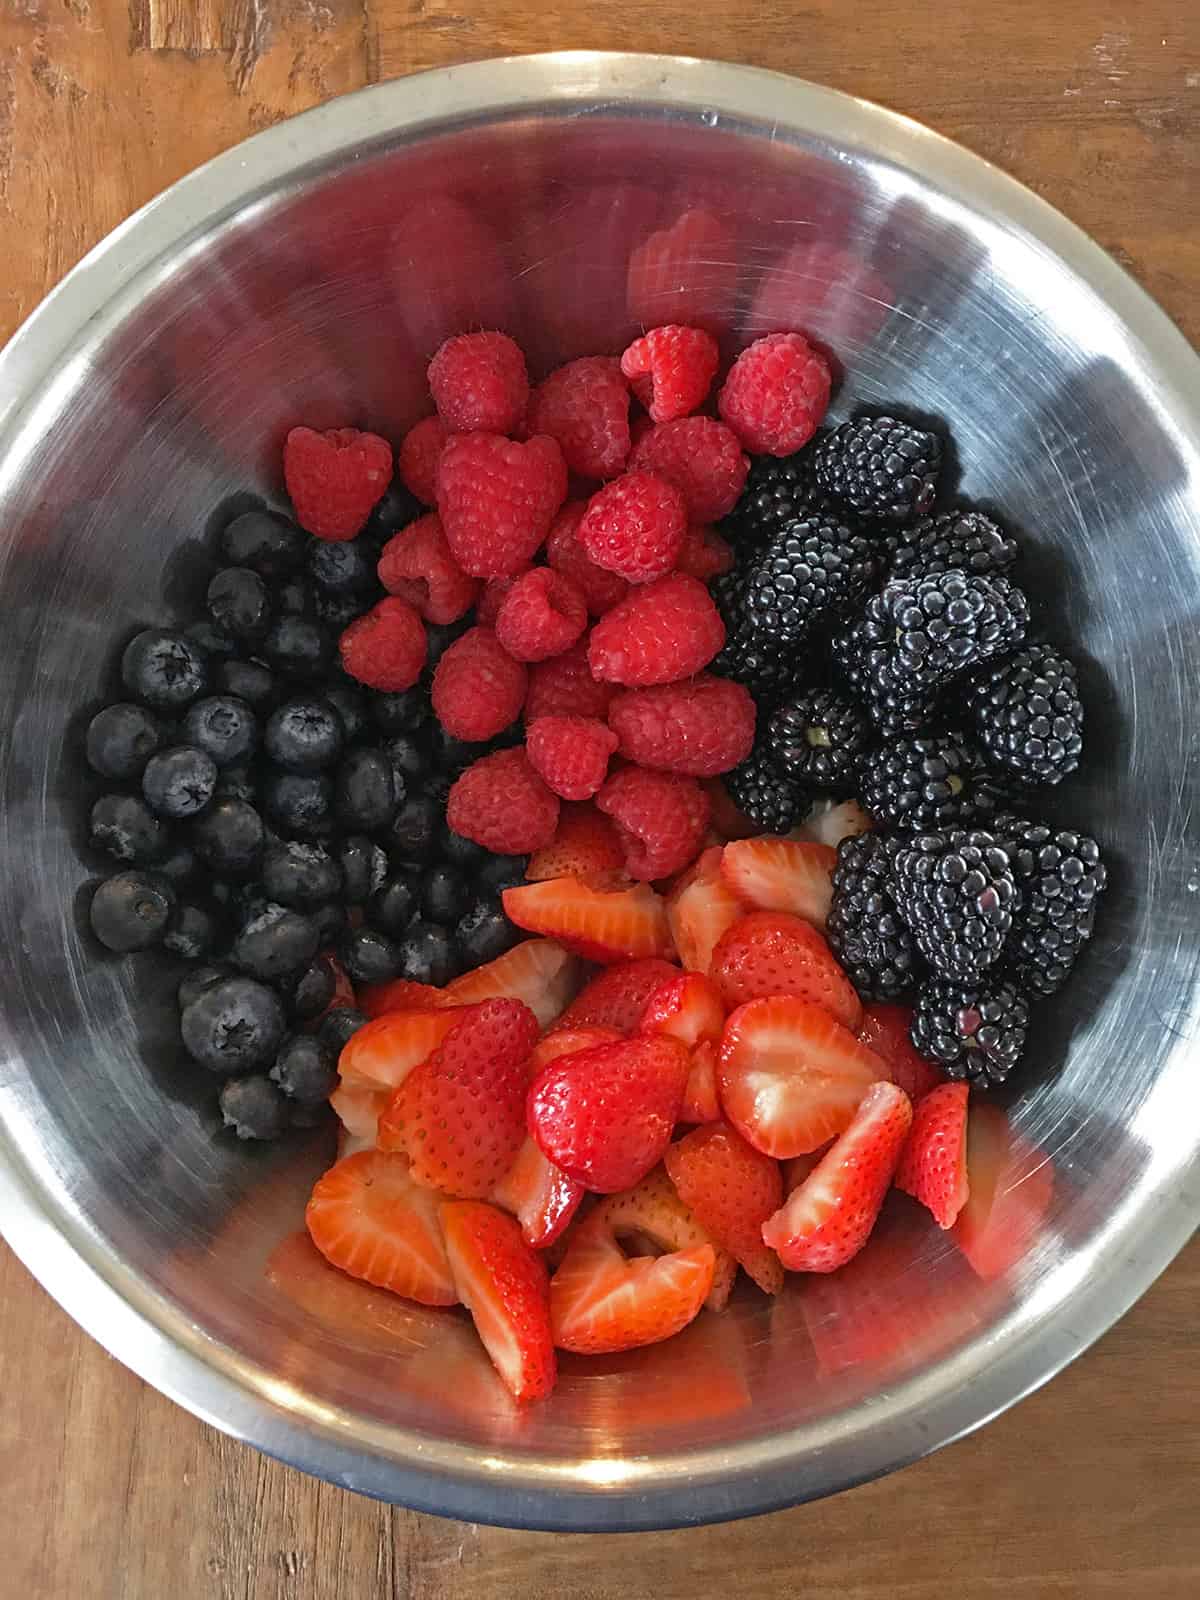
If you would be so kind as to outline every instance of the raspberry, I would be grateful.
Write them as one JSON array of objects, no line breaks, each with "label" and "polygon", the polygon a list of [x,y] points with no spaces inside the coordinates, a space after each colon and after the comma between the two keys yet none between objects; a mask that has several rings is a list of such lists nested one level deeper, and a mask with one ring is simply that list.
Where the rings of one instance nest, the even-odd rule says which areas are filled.
[{"label": "raspberry", "polygon": [[551,715],[562,715],[604,719],[615,690],[608,684],[595,681],[589,668],[587,643],[581,640],[576,646],[559,656],[532,666],[524,714],[527,725],[538,718]]},{"label": "raspberry", "polygon": [[630,766],[614,774],[604,783],[595,800],[598,809],[611,817],[618,826],[627,869],[636,880],[655,881],[683,870],[697,855],[709,824],[711,806],[707,794],[693,778]]},{"label": "raspberry", "polygon": [[567,471],[557,442],[542,435],[520,444],[489,433],[454,434],[447,440],[438,465],[438,505],[451,551],[463,570],[481,578],[510,576],[528,563],[544,539],[554,515],[566,497]]},{"label": "raspberry", "polygon": [[436,490],[437,468],[448,433],[445,423],[439,416],[430,416],[417,423],[404,437],[398,454],[397,465],[402,482],[417,499],[427,506],[436,506]]},{"label": "raspberry", "polygon": [[689,528],[682,548],[676,562],[676,570],[696,578],[705,583],[732,570],[735,563],[734,550],[713,527],[693,523]]},{"label": "raspberry", "polygon": [[445,340],[428,367],[428,382],[438,413],[450,433],[463,433],[479,431],[507,434],[514,432],[523,419],[529,397],[529,383],[524,356],[519,346],[507,335],[497,332],[481,332],[461,335]]},{"label": "raspberry", "polygon": [[630,455],[630,471],[651,472],[675,485],[683,496],[689,518],[697,523],[717,522],[731,511],[743,491],[750,465],[733,430],[712,418],[696,416],[654,425],[639,438]]},{"label": "raspberry", "polygon": [[558,441],[569,469],[582,477],[607,480],[621,473],[630,449],[629,391],[615,357],[586,357],[569,363],[553,372],[532,393],[526,421],[527,433],[548,435]]},{"label": "raspberry", "polygon": [[560,654],[578,640],[587,627],[587,609],[582,595],[568,579],[550,569],[539,567],[531,570],[516,580],[502,602],[495,626],[497,637],[509,654],[520,661],[540,661]]},{"label": "raspberry", "polygon": [[666,422],[691,414],[704,402],[719,364],[719,352],[716,340],[703,329],[676,325],[654,328],[626,349],[621,358],[621,369],[654,422]]},{"label": "raspberry", "polygon": [[781,457],[794,453],[812,437],[828,408],[831,378],[827,361],[798,333],[774,333],[752,343],[736,360],[718,396],[718,411],[751,452]]},{"label": "raspberry", "polygon": [[725,329],[736,294],[738,272],[736,244],[729,227],[710,211],[699,207],[683,211],[671,226],[651,234],[630,256],[627,278],[627,306],[633,322],[649,328],[668,323],[699,325],[718,335]]},{"label": "raspberry", "polygon": [[663,576],[672,570],[685,536],[687,521],[683,497],[675,487],[646,470],[627,474],[594,494],[579,527],[578,537],[589,559],[637,585]]},{"label": "raspberry", "polygon": [[509,726],[520,713],[527,692],[527,670],[503,649],[491,629],[475,626],[448,647],[438,663],[432,680],[432,707],[444,730],[456,738],[473,742],[487,740]]},{"label": "raspberry", "polygon": [[578,538],[579,526],[587,510],[587,502],[571,501],[564,506],[554,521],[546,542],[545,553],[550,568],[572,581],[582,594],[590,616],[599,617],[628,595],[630,586],[624,578],[597,565],[587,554]]},{"label": "raspberry", "polygon": [[609,724],[619,738],[620,754],[643,767],[699,777],[712,777],[729,770],[748,757],[753,744],[756,718],[755,701],[743,685],[704,673],[685,682],[619,692],[609,707]]},{"label": "raspberry", "polygon": [[692,675],[706,666],[721,649],[725,639],[725,626],[707,590],[700,581],[680,573],[640,587],[593,626],[589,641],[587,658],[593,675],[599,680],[632,686],[672,683]]},{"label": "raspberry", "polygon": [[554,837],[558,821],[560,802],[532,767],[524,750],[516,747],[485,756],[468,767],[454,783],[447,798],[446,823],[456,833],[499,855],[525,855],[543,847]]},{"label": "raspberry", "polygon": [[606,778],[609,759],[617,745],[617,735],[598,719],[570,716],[546,716],[527,725],[526,747],[530,762],[554,793],[567,800],[577,801],[592,798]]},{"label": "raspberry", "polygon": [[521,572],[510,577],[489,579],[484,586],[476,607],[475,621],[480,625],[493,628],[504,600],[510,590],[521,577],[535,569],[528,567]]},{"label": "raspberry", "polygon": [[371,511],[387,489],[392,476],[392,450],[388,442],[377,435],[348,428],[318,432],[306,427],[294,427],[286,437],[283,459],[285,482],[299,524],[313,536],[334,542],[352,539],[363,527]]},{"label": "raspberry", "polygon": [[339,648],[343,668],[353,678],[371,688],[390,693],[399,693],[411,687],[419,678],[425,664],[427,649],[425,628],[417,611],[406,601],[397,597],[389,597],[382,600],[348,626],[340,637]]},{"label": "raspberry", "polygon": [[390,539],[383,548],[377,567],[380,582],[387,591],[406,600],[417,609],[425,621],[443,625],[457,621],[475,604],[481,588],[479,581],[464,574],[452,557],[440,519],[434,512],[413,522]]}]

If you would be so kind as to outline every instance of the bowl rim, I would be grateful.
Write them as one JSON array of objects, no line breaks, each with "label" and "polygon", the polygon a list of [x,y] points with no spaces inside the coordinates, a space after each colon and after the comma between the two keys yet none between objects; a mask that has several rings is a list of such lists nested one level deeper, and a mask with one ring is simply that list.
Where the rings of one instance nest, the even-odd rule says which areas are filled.
[{"label": "bowl rim", "polygon": [[[1200,1148],[1134,1211],[1127,1207],[1108,1221],[1098,1271],[1052,1305],[1013,1309],[983,1353],[964,1349],[943,1363],[936,1395],[917,1377],[854,1414],[870,1419],[851,1427],[840,1418],[714,1450],[699,1449],[649,1458],[544,1463],[511,1447],[494,1453],[398,1427],[352,1427],[194,1328],[110,1252],[72,1207],[58,1176],[39,1172],[5,1126],[0,1126],[0,1218],[12,1250],[71,1317],[116,1358],[191,1413],[272,1456],[348,1488],[444,1516],[525,1528],[607,1531],[674,1527],[762,1513],[841,1490],[907,1464],[978,1427],[1040,1386],[1108,1329],[1158,1276],[1200,1223]],[[618,110],[637,106],[688,119],[789,127],[919,174],[967,210],[984,213],[1056,257],[1111,307],[1155,379],[1164,410],[1194,459],[1200,461],[1200,394],[1200,359],[1150,296],[1089,237],[1048,203],[977,155],[906,117],[850,95],[779,73],[690,57],[571,51],[492,59],[417,74],[346,94],[251,137],[179,180],[110,233],[54,289],[0,352],[0,468],[15,439],[35,425],[38,404],[80,328],[110,313],[120,286],[144,275],[189,236],[208,231],[306,171],[398,134],[459,127],[578,104]],[[1132,1226],[1153,1205],[1154,1228]]]}]

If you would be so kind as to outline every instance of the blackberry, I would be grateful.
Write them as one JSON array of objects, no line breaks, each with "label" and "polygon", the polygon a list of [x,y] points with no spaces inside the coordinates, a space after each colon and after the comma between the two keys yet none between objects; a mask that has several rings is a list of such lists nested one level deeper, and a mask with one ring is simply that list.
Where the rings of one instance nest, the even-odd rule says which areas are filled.
[{"label": "blackberry", "polygon": [[974,984],[1001,957],[1020,899],[1009,854],[992,832],[945,830],[915,835],[895,849],[893,897],[923,956],[938,975],[962,984]]},{"label": "blackberry", "polygon": [[864,594],[876,572],[876,558],[870,542],[831,516],[812,516],[786,525],[778,532],[746,576],[741,602],[751,632],[785,646],[798,644],[812,632],[814,625],[831,615],[840,614]]},{"label": "blackberry", "polygon": [[891,578],[935,575],[953,568],[976,574],[1005,572],[1013,565],[1019,553],[1017,543],[983,513],[959,509],[921,520],[898,534],[891,552],[887,577]]},{"label": "blackberry", "polygon": [[1029,611],[1026,595],[1001,574],[973,575],[956,568],[926,578],[896,579],[887,583],[879,597],[881,614],[893,639],[892,662],[897,684],[910,693],[928,693],[938,689],[960,673],[1020,644],[1028,627]]},{"label": "blackberry", "polygon": [[809,793],[775,766],[769,750],[765,745],[759,745],[742,763],[722,776],[725,786],[736,807],[753,823],[768,833],[781,834],[791,830],[812,803]]},{"label": "blackberry", "polygon": [[782,458],[766,456],[753,457],[743,491],[733,510],[721,523],[721,531],[738,552],[759,550],[785,525],[803,516],[810,510],[824,508],[824,496],[816,489],[811,470],[811,451]]},{"label": "blackberry", "polygon": [[711,665],[709,671],[742,683],[761,705],[777,704],[793,691],[804,674],[805,663],[793,648],[781,646],[777,641],[757,635],[751,628],[744,607],[743,579],[736,570],[717,579],[711,590],[726,627],[726,643]]},{"label": "blackberry", "polygon": [[976,751],[956,733],[904,737],[874,752],[863,764],[858,795],[865,808],[884,826],[908,830],[925,831],[965,824],[994,811],[995,799],[988,787]]},{"label": "blackberry", "polygon": [[833,892],[826,930],[829,943],[860,995],[867,999],[897,1000],[908,996],[924,970],[914,939],[898,913],[891,892],[892,858],[897,842],[883,834],[870,832],[842,840],[838,847],[838,858],[833,874]]},{"label": "blackberry", "polygon": [[943,450],[937,435],[912,427],[892,417],[884,415],[847,421],[817,443],[812,453],[812,467],[815,483],[832,497],[860,515],[904,523],[928,511],[935,497]]},{"label": "blackberry", "polygon": [[1043,996],[1060,990],[1093,930],[1097,902],[1106,885],[1107,874],[1097,842],[1088,835],[1069,830],[1056,831],[1047,825],[1004,815],[989,825],[1004,841],[1023,900],[1005,950],[1006,965],[1021,986]]},{"label": "blackberry", "polygon": [[913,1044],[919,1053],[940,1066],[948,1076],[984,1087],[1005,1082],[1020,1058],[1026,1041],[1030,1005],[1011,982],[995,980],[968,987],[933,977],[919,990],[910,1031]]},{"label": "blackberry", "polygon": [[881,733],[891,736],[915,733],[929,722],[934,710],[932,694],[915,690],[897,674],[890,648],[894,638],[894,629],[889,628],[882,614],[880,596],[874,596],[868,603],[863,616],[834,634],[831,640],[831,656],[836,670]]},{"label": "blackberry", "polygon": [[767,727],[767,741],[775,767],[792,779],[819,789],[850,792],[854,787],[861,757],[871,738],[870,723],[855,704],[833,690],[817,689],[789,701],[772,714]]},{"label": "blackberry", "polygon": [[989,762],[1024,781],[1055,784],[1077,768],[1082,748],[1083,711],[1074,664],[1048,644],[1031,644],[976,674],[963,699]]}]

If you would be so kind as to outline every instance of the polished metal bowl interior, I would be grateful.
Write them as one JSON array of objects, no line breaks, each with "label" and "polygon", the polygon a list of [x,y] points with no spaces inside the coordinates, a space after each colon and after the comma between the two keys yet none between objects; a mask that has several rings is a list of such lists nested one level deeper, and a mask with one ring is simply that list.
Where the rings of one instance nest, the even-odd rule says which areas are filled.
[{"label": "polished metal bowl interior", "polygon": [[[770,74],[680,59],[574,54],[474,65],[373,88],[268,131],[194,174],[119,229],[70,276],[0,357],[0,726],[3,730],[0,1183],[4,1232],[49,1290],[114,1354],[200,1416],[278,1456],[350,1487],[445,1514],[541,1527],[634,1528],[736,1516],[823,1494],[905,1462],[976,1425],[1054,1373],[1125,1309],[1178,1249],[1200,1214],[1195,1026],[1200,920],[1195,708],[1200,701],[1200,362],[1140,290],[1073,226],[997,171],[919,127],[859,101]],[[216,1130],[209,1091],[179,1057],[168,976],[156,959],[102,960],[83,929],[81,722],[107,692],[119,641],[196,600],[214,516],[238,492],[278,498],[280,439],[292,423],[369,425],[394,439],[423,412],[423,362],[447,333],[478,325],[511,329],[541,369],[566,356],[619,348],[641,321],[702,314],[732,347],[777,326],[803,327],[841,360],[840,416],[884,401],[952,424],[961,494],[1000,507],[1029,542],[1025,570],[1041,625],[1081,655],[1091,715],[1086,769],[1050,809],[1096,831],[1113,877],[1095,947],[1061,1003],[1038,1018],[1027,1082],[1011,1099],[1015,1123],[1054,1166],[1051,1213],[1011,1271],[983,1282],[922,1212],[894,1196],[879,1236],[851,1273],[793,1283],[773,1305],[747,1291],[727,1317],[703,1316],[678,1343],[605,1361],[568,1360],[553,1400],[522,1412],[509,1403],[458,1315],[426,1313],[365,1291],[338,1312],[293,1236],[328,1144],[248,1150]],[[639,270],[639,245],[691,212],[670,270]]]}]

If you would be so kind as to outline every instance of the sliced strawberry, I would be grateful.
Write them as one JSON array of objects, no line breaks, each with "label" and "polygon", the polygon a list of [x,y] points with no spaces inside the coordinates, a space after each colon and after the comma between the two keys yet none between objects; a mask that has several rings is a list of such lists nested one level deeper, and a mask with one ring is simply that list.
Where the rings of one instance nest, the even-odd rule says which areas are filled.
[{"label": "sliced strawberry", "polygon": [[953,1230],[956,1241],[977,1275],[988,1280],[1005,1275],[1022,1259],[1038,1236],[1053,1197],[1054,1171],[1050,1157],[1012,1129],[1007,1113],[985,1102],[972,1107],[968,1121],[966,1159],[969,1194]]},{"label": "sliced strawberry", "polygon": [[667,1148],[663,1165],[684,1205],[717,1244],[730,1252],[766,1294],[777,1294],[783,1285],[783,1270],[776,1255],[762,1241],[761,1226],[780,1206],[784,1195],[779,1163],[751,1147],[732,1127],[719,1123],[696,1129]]},{"label": "sliced strawberry", "polygon": [[911,1040],[910,1027],[913,1014],[911,1008],[894,1003],[878,1002],[865,1006],[857,1033],[859,1038],[887,1063],[888,1077],[906,1092],[914,1104],[944,1080],[938,1069],[917,1051]]},{"label": "sliced strawberry", "polygon": [[725,932],[713,952],[711,971],[729,1011],[754,999],[792,996],[824,1007],[844,1027],[856,1029],[863,1013],[860,1000],[822,935],[805,919],[782,913],[758,911],[744,917]]},{"label": "sliced strawberry", "polygon": [[853,1258],[867,1241],[886,1196],[912,1122],[912,1107],[906,1095],[892,1083],[880,1082],[869,1089],[850,1124],[808,1178],[791,1194],[783,1206],[762,1226],[762,1241],[777,1251],[784,1266],[795,1271],[832,1272]]},{"label": "sliced strawberry", "polygon": [[530,1080],[547,1065],[563,1056],[621,1039],[625,1035],[616,1028],[597,1025],[570,1026],[561,1023],[539,1040],[529,1058],[527,1068]]},{"label": "sliced strawberry", "polygon": [[545,1263],[525,1242],[514,1219],[494,1207],[480,1202],[460,1201],[442,1204],[441,1212],[446,1248],[458,1296],[469,1311],[487,1353],[515,1400],[526,1402],[545,1397],[555,1387],[556,1363],[549,1308],[549,1280]]},{"label": "sliced strawberry", "polygon": [[703,1124],[719,1121],[721,1114],[717,1085],[717,1065],[718,1043],[706,1040],[695,1046],[691,1052],[689,1073],[679,1119],[682,1123]]},{"label": "sliced strawberry", "polygon": [[857,836],[874,828],[875,822],[856,800],[848,800],[814,808],[790,837],[807,839],[835,848],[843,838]]},{"label": "sliced strawberry", "polygon": [[[378,1121],[389,1100],[389,1092],[375,1090],[360,1084],[349,1084],[343,1081],[332,1092],[329,1103],[337,1115],[348,1138],[355,1142],[353,1148],[373,1148],[376,1142]],[[348,1144],[343,1153],[352,1153]]]},{"label": "sliced strawberry", "polygon": [[559,1348],[582,1354],[602,1354],[634,1348],[667,1339],[685,1327],[698,1314],[712,1286],[716,1252],[707,1244],[657,1257],[626,1257],[602,1218],[588,1218],[574,1233],[569,1250],[550,1284],[550,1309],[554,1342]]},{"label": "sliced strawberry", "polygon": [[527,1105],[528,1129],[548,1159],[590,1191],[612,1194],[631,1187],[660,1160],[679,1114],[690,1063],[687,1049],[676,1040],[665,1037],[635,1037],[570,1055],[549,1064],[530,1086]]},{"label": "sliced strawberry", "polygon": [[713,848],[703,852],[691,869],[678,880],[667,895],[666,910],[671,934],[681,962],[689,970],[708,974],[714,948],[725,932],[744,915],[744,905],[726,884],[720,873],[721,849]]},{"label": "sliced strawberry", "polygon": [[461,1018],[456,1009],[435,1010],[389,1012],[364,1025],[348,1040],[339,1057],[339,1071],[345,1085],[391,1091],[400,1085],[412,1069],[427,1059]]},{"label": "sliced strawberry", "polygon": [[[375,1135],[363,1136],[351,1133],[343,1124],[339,1124],[336,1139],[336,1159],[340,1160],[347,1156],[375,1148]],[[386,1096],[379,1096],[386,1103]]]},{"label": "sliced strawberry", "polygon": [[966,1157],[968,1117],[968,1085],[964,1083],[945,1083],[927,1094],[914,1111],[912,1127],[895,1178],[896,1186],[925,1205],[943,1230],[952,1227],[968,1196]]},{"label": "sliced strawberry", "polygon": [[641,957],[666,956],[672,949],[663,900],[645,883],[625,891],[599,891],[570,876],[505,890],[502,897],[505,912],[517,926],[555,938],[586,959],[604,963]]},{"label": "sliced strawberry", "polygon": [[721,876],[732,891],[747,904],[760,909],[794,914],[823,929],[832,899],[832,873],[837,861],[836,850],[823,844],[790,840],[772,836],[763,836],[729,842],[724,849],[721,862]]},{"label": "sliced strawberry", "polygon": [[530,856],[526,871],[527,881],[543,881],[564,877],[574,877],[596,889],[612,889],[627,886],[630,882],[616,825],[590,802],[571,803],[565,802],[561,805],[558,825],[552,841]]},{"label": "sliced strawberry", "polygon": [[442,991],[440,1005],[445,1006],[468,1005],[492,998],[509,998],[521,1000],[532,1010],[542,1028],[548,1028],[562,1012],[576,991],[579,981],[579,961],[553,940],[527,940],[492,961],[474,969],[455,980]]},{"label": "sliced strawberry", "polygon": [[563,1015],[559,1024],[564,1027],[599,1026],[615,1029],[622,1035],[634,1032],[637,1028],[649,996],[661,985],[678,975],[678,969],[660,957],[611,965],[585,986]]},{"label": "sliced strawberry", "polygon": [[491,1201],[517,1217],[525,1240],[532,1248],[543,1249],[554,1243],[570,1223],[585,1193],[584,1188],[551,1163],[528,1134],[518,1151],[512,1166],[492,1191]]},{"label": "sliced strawberry", "polygon": [[452,1305],[458,1299],[446,1254],[438,1212],[438,1197],[414,1181],[407,1159],[401,1154],[366,1150],[337,1162],[316,1183],[306,1209],[305,1219],[311,1239],[328,1261],[349,1274],[428,1305]]},{"label": "sliced strawberry", "polygon": [[357,999],[358,1008],[370,1019],[375,1019],[391,1012],[413,1010],[426,1010],[436,1008],[441,1002],[441,991],[433,986],[402,979],[396,979],[385,983],[364,985],[358,992]]},{"label": "sliced strawberry", "polygon": [[[706,1308],[716,1311],[723,1310],[731,1294],[737,1271],[737,1263],[730,1251],[722,1248],[686,1205],[663,1166],[659,1165],[628,1190],[608,1196],[597,1204],[592,1215],[601,1217],[616,1239],[627,1246],[642,1246],[646,1240],[656,1251],[669,1252],[710,1244],[715,1252],[712,1284],[705,1300]],[[769,1254],[759,1242],[759,1249],[764,1255]]]},{"label": "sliced strawberry", "polygon": [[648,1034],[663,1034],[677,1038],[691,1049],[701,1042],[719,1040],[725,1022],[725,1009],[715,984],[703,974],[689,972],[674,976],[655,990],[648,999],[639,1022],[638,1031]]},{"label": "sliced strawberry", "polygon": [[524,1137],[524,1107],[528,1077],[526,1063],[539,1035],[536,1017],[520,1000],[494,998],[464,1011],[434,1053],[412,1070],[393,1094],[379,1122],[378,1142],[382,1149],[407,1151],[416,1180],[452,1195],[468,1198],[487,1197],[511,1166]]},{"label": "sliced strawberry", "polygon": [[757,1151],[784,1160],[813,1150],[848,1127],[859,1104],[873,1082],[886,1076],[885,1064],[819,1006],[791,998],[754,1000],[734,1011],[726,1023],[718,1058],[718,1089],[724,1113],[738,1131]]}]

